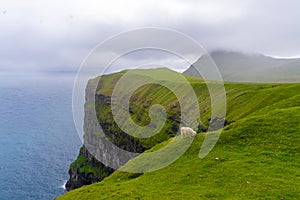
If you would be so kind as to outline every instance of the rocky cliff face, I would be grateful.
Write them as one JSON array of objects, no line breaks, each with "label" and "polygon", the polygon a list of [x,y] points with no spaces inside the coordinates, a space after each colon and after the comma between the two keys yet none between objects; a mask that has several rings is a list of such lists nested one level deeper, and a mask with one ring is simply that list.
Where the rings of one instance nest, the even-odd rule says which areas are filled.
[{"label": "rocky cliff face", "polygon": [[[69,173],[70,177],[65,186],[67,191],[69,191],[80,187],[84,185],[88,185],[97,182],[101,181],[102,179],[111,174],[114,170],[111,168],[107,167],[100,162],[95,159],[84,146],[80,149],[80,151],[79,155],[77,159],[74,163],[73,162],[69,169]],[[91,167],[94,171],[92,170],[88,171],[83,169],[87,167]],[[84,161],[78,161],[83,158]]]},{"label": "rocky cliff face", "polygon": [[[111,106],[111,97],[100,93],[95,95],[93,92],[94,88],[100,89],[102,85],[98,85],[98,80],[95,79],[90,81],[86,89],[85,119],[84,120],[84,144],[80,151],[78,158],[72,163],[69,169],[69,175],[70,177],[66,184],[67,191],[69,191],[80,187],[84,185],[88,185],[100,181],[112,173],[114,169],[106,166],[97,160],[102,160],[110,155],[112,155],[106,162],[116,163],[116,165],[121,165],[131,158],[125,158],[121,159],[114,155],[116,151],[116,148],[120,148],[126,151],[133,152],[142,152],[146,149],[143,144],[130,135],[128,135],[118,128],[117,124],[114,122],[112,114],[110,110]],[[98,135],[100,132],[106,136],[116,147],[111,147],[103,137]],[[101,126],[101,131],[98,126],[98,122]],[[96,121],[94,118],[95,114],[97,116]]]}]

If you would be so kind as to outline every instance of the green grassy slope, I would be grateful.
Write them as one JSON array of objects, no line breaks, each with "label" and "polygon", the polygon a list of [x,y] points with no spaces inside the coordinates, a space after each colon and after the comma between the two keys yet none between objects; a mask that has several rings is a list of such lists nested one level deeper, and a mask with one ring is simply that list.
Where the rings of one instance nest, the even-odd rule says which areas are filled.
[{"label": "green grassy slope", "polygon": [[[204,159],[199,159],[198,154],[204,138],[204,133],[198,134],[188,151],[176,161],[167,167],[157,171],[141,174],[131,174],[117,171],[99,183],[94,184],[71,191],[57,199],[300,199],[300,194],[300,93],[300,84],[246,84],[226,83],[228,113],[227,120],[232,123],[225,128],[215,148]],[[201,119],[206,124],[209,113],[210,102],[206,88],[202,80],[188,77],[200,101]],[[165,106],[171,105],[177,100],[164,95],[166,90],[156,85],[149,85],[136,93],[134,101],[139,101],[143,99],[152,98],[154,94],[160,99],[168,99]],[[107,76],[105,91],[98,90],[101,93],[110,92],[111,85],[122,73]],[[155,149],[171,140],[177,140],[182,138],[161,137],[156,143],[161,142],[161,144],[149,143]],[[141,118],[145,110],[140,114],[134,114],[133,119]],[[141,106],[136,103],[134,107]],[[143,125],[147,120],[141,122]],[[168,126],[163,129],[167,131]]]}]

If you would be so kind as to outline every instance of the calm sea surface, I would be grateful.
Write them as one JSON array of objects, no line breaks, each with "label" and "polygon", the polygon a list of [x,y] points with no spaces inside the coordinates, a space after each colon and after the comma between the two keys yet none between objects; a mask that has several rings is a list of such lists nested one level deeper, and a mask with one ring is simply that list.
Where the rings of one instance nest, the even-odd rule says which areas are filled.
[{"label": "calm sea surface", "polygon": [[29,199],[51,199],[64,193],[63,185],[68,178],[68,173],[69,164],[76,158],[81,144],[74,125],[71,106],[73,82],[75,75],[68,73],[34,74],[30,73],[0,73],[0,200]]}]

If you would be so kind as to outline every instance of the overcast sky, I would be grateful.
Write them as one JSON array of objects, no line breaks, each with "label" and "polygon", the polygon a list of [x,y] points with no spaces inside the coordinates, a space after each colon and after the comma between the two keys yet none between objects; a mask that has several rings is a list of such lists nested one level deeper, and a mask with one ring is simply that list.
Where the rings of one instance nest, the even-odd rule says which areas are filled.
[{"label": "overcast sky", "polygon": [[[199,0],[111,0],[105,1],[101,0],[87,1],[66,0],[54,1],[29,0],[25,1],[13,0],[1,0],[0,5],[0,23],[1,27],[0,36],[0,70],[21,70],[25,71],[36,70],[77,70],[83,60],[96,45],[111,36],[121,32],[142,27],[163,27],[177,30],[195,39],[209,51],[221,49],[260,53],[280,57],[300,57],[300,11],[300,1],[294,0],[279,1],[275,0],[207,0],[203,1]],[[131,59],[139,59],[135,56]]]}]

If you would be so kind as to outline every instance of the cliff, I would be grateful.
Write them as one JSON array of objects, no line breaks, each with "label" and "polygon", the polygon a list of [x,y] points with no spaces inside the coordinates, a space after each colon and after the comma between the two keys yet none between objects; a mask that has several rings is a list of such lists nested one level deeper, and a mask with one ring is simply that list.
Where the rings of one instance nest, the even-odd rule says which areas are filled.
[{"label": "cliff", "polygon": [[93,183],[101,181],[104,178],[109,175],[114,171],[112,168],[107,167],[100,162],[91,155],[87,149],[83,146],[82,148],[81,146],[80,152],[77,159],[71,165],[68,173],[70,177],[65,186],[67,191],[69,191],[80,187],[84,185],[89,185]]},{"label": "cliff", "polygon": [[[103,153],[100,148],[94,150],[101,159],[106,158],[108,153],[114,157],[106,162],[112,162],[121,165],[125,164],[130,158],[126,158],[121,160],[117,157],[113,156],[117,150],[110,146],[96,133],[103,132],[110,142],[111,142],[119,148],[125,150],[125,151],[141,153],[148,149],[165,140],[176,135],[180,121],[179,107],[175,96],[163,87],[161,92],[171,97],[165,105],[169,106],[166,123],[162,130],[156,135],[152,137],[144,139],[136,138],[123,132],[114,121],[111,108],[111,94],[113,86],[111,83],[116,82],[124,72],[123,72],[101,77],[99,82],[99,77],[94,79],[90,80],[86,88],[86,98],[84,124],[84,144],[80,151],[78,158],[70,165],[69,174],[70,177],[66,184],[67,191],[69,191],[80,187],[84,185],[88,185],[102,180],[113,172],[114,170],[100,162],[88,150],[95,147],[102,146],[102,149],[109,149]],[[130,113],[133,120],[140,125],[145,125],[149,123],[149,118],[147,115],[150,106],[154,104],[163,104],[162,100],[158,100],[153,97],[156,93],[150,94],[144,94],[143,91],[148,90],[153,90],[153,87],[148,85],[139,89],[133,96],[130,103]],[[96,95],[92,92],[95,87],[98,89]],[[97,115],[97,121],[93,120],[93,115]],[[98,129],[97,124],[98,122],[101,126],[102,130]],[[86,148],[85,146],[89,146],[91,148]]]},{"label": "cliff", "polygon": [[[111,102],[110,97],[102,94],[90,95],[91,91],[94,86],[95,80],[91,80],[88,85],[86,89],[85,119],[84,126],[85,135],[84,136],[84,144],[81,148],[79,154],[77,158],[71,165],[68,172],[70,177],[66,184],[66,190],[69,191],[80,187],[84,185],[88,185],[100,181],[112,173],[115,170],[106,166],[102,163],[97,160],[88,150],[84,145],[92,145],[96,142],[100,143],[99,142],[94,134],[94,130],[95,126],[91,124],[93,120],[89,120],[90,116],[94,113],[95,107],[90,107],[91,98],[95,98],[96,105],[96,109],[100,112],[106,111],[100,115],[105,115],[105,119],[99,116],[98,121],[107,137],[117,146],[127,151],[136,152],[143,152],[145,149],[141,143],[137,141],[131,136],[126,134],[119,129],[115,128],[118,126],[114,122],[111,112],[107,110],[109,110],[111,106]],[[99,90],[101,90],[101,86],[99,86]],[[116,160],[115,162],[120,162]]]},{"label": "cliff", "polygon": [[[77,199],[205,199],[299,199],[299,181],[300,131],[299,127],[300,115],[300,84],[261,84],[239,83],[225,83],[227,98],[227,120],[232,123],[224,129],[217,143],[213,149],[206,157],[199,159],[199,151],[206,137],[212,133],[198,133],[188,150],[176,161],[162,169],[141,174],[134,174],[116,171],[100,182],[71,191],[57,198],[62,200]],[[147,106],[156,103],[162,103],[169,112],[166,125],[156,138],[151,138],[147,140],[132,138],[136,143],[130,144],[141,144],[143,148],[148,149],[153,144],[157,143],[149,152],[155,151],[175,140],[181,140],[181,137],[172,137],[178,117],[176,101],[164,88],[156,85],[142,87],[132,98],[131,117],[138,123],[142,124],[147,122]],[[209,119],[209,94],[205,89],[205,83],[200,79],[188,77],[196,93],[199,98],[202,124],[199,128],[205,131],[207,121],[213,121],[217,129],[220,119]],[[103,79],[106,90],[99,90],[98,95],[105,95],[98,97],[99,104],[105,104],[105,100],[110,96],[110,86],[121,74],[112,74]],[[104,106],[98,113],[102,110],[103,117],[99,116],[99,122],[111,125],[107,127],[106,135],[109,136],[110,131],[117,136],[120,130],[113,126],[109,108]],[[144,154],[142,154],[124,165],[126,167],[144,160]],[[74,162],[86,160],[90,157],[86,154]],[[122,144],[115,138],[113,141]]]}]

